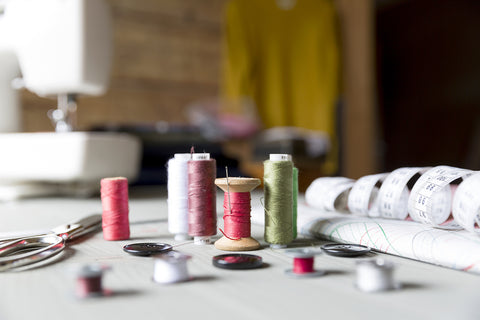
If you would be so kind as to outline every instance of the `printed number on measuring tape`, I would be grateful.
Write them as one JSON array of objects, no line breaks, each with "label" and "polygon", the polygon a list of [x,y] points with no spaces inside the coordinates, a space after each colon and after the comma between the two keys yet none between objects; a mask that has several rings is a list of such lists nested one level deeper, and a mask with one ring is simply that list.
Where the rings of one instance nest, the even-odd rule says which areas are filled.
[{"label": "printed number on measuring tape", "polygon": [[452,204],[452,195],[450,183],[460,178],[464,179],[471,175],[473,171],[447,166],[437,166],[424,173],[413,187],[408,204],[408,208],[411,218],[416,221],[447,229],[460,229],[461,227],[452,221],[444,225],[444,223],[450,215]]}]

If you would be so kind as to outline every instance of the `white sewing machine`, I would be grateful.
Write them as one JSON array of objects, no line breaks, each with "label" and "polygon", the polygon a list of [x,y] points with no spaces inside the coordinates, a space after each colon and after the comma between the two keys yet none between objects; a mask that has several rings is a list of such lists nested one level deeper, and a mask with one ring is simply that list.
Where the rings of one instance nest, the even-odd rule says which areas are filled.
[{"label": "white sewing machine", "polygon": [[[83,195],[99,191],[99,179],[109,176],[126,176],[130,181],[138,177],[141,143],[135,138],[127,134],[73,132],[76,107],[75,97],[79,95],[101,95],[106,91],[110,74],[112,55],[112,29],[109,9],[103,0],[0,0],[0,200],[4,200],[32,195],[65,194]],[[48,113],[54,123],[56,132],[21,133],[21,114],[17,89],[23,87],[43,97],[58,97],[58,107]]]}]

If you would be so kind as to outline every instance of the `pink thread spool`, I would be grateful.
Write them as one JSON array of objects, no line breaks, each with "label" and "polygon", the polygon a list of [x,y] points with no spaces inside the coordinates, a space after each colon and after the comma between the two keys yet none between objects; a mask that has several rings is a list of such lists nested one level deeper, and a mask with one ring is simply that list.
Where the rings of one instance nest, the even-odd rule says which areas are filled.
[{"label": "pink thread spool", "polygon": [[322,253],[320,249],[319,250],[313,249],[292,249],[286,251],[286,254],[293,257],[293,269],[286,270],[286,274],[290,276],[299,278],[304,277],[314,277],[323,275],[326,272],[322,270],[314,270],[314,256]]},{"label": "pink thread spool", "polygon": [[117,177],[113,178],[105,178],[101,180],[101,197],[103,213],[102,214],[102,226],[104,239],[109,241],[126,240],[130,238],[128,196],[128,180],[123,177]]},{"label": "pink thread spool", "polygon": [[215,242],[215,247],[220,250],[229,251],[246,251],[259,249],[260,245],[258,241],[251,237],[250,208],[250,192],[260,184],[260,179],[254,178],[243,178],[236,177],[232,178],[219,178],[215,180],[215,184],[225,192],[224,197],[224,236]]},{"label": "pink thread spool", "polygon": [[206,153],[198,153],[192,155],[192,160],[188,162],[188,234],[194,237],[194,244],[201,245],[210,243],[210,237],[216,234],[216,227],[217,223],[216,216],[216,188],[214,183],[216,175],[216,161],[210,158],[210,154]]},{"label": "pink thread spool", "polygon": [[81,298],[97,297],[110,294],[110,291],[103,289],[102,284],[102,278],[104,271],[109,270],[109,267],[100,266],[96,265],[85,265],[78,270],[76,284],[76,297]]}]

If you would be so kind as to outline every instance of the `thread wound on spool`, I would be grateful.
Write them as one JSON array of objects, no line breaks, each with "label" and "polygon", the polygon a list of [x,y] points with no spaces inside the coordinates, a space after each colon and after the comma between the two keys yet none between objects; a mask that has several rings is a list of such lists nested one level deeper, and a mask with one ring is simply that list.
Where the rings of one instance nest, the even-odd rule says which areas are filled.
[{"label": "thread wound on spool", "polygon": [[192,160],[188,162],[188,234],[191,236],[211,236],[216,234],[216,187],[214,182],[216,175],[216,163],[215,159],[210,159],[206,160]]},{"label": "thread wound on spool", "polygon": [[313,267],[314,265],[314,259],[313,257],[309,257],[305,258],[295,257],[293,263],[293,273],[297,274],[301,274],[310,273],[314,271]]},{"label": "thread wound on spool", "polygon": [[106,240],[112,241],[119,240],[126,240],[130,238],[129,216],[128,191],[128,180],[123,177],[117,177],[113,178],[105,178],[101,180],[101,190],[102,214],[102,226],[104,238]]},{"label": "thread wound on spool", "polygon": [[168,228],[169,232],[176,235],[175,238],[184,239],[188,237],[188,178],[187,171],[188,162],[191,158],[191,154],[187,153],[175,154],[174,158],[170,159],[167,164],[167,168],[168,182],[167,181],[168,197],[167,201],[168,207]]},{"label": "thread wound on spool", "polygon": [[268,160],[264,162],[264,185],[265,207],[265,241],[271,244],[277,244],[284,245],[290,243],[293,239],[293,163],[290,161],[274,161]]},{"label": "thread wound on spool", "polygon": [[293,201],[292,205],[293,215],[292,227],[293,235],[293,239],[296,239],[298,234],[297,233],[297,218],[298,214],[297,210],[298,204],[298,188],[299,190],[298,183],[298,169],[294,166],[292,171],[293,177],[292,176],[293,181]]},{"label": "thread wound on spool", "polygon": [[224,235],[231,240],[237,240],[243,238],[250,237],[251,233],[250,213],[251,207],[250,202],[251,198],[249,192],[232,192],[224,194]]}]

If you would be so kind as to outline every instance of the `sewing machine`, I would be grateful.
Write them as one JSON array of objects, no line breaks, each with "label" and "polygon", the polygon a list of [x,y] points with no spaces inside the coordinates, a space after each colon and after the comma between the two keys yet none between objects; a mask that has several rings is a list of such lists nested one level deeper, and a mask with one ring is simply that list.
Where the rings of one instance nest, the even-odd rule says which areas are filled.
[{"label": "sewing machine", "polygon": [[[131,135],[113,133],[73,132],[76,107],[76,97],[80,95],[96,96],[105,93],[108,85],[112,56],[112,30],[109,9],[103,0],[0,0],[0,200],[36,195],[59,194],[79,195],[90,194],[98,190],[100,178],[111,176],[125,176],[131,181],[138,177],[141,143]],[[23,87],[42,97],[58,97],[58,108],[49,111],[48,115],[54,124],[56,132],[22,133],[18,89]]]}]

